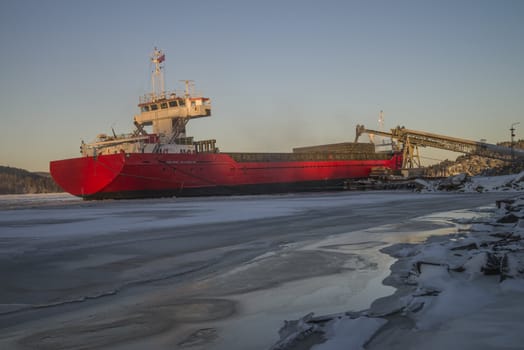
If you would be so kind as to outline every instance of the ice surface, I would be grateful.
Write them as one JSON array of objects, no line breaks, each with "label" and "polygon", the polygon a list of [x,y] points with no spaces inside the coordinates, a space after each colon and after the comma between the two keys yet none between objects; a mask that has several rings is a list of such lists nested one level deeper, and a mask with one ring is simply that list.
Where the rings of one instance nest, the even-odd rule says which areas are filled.
[{"label": "ice surface", "polygon": [[[524,309],[524,241],[523,237],[524,197],[515,191],[517,197],[509,198],[501,208],[493,211],[494,217],[486,216],[482,218],[456,220],[457,223],[475,222],[470,229],[463,228],[461,232],[443,239],[430,238],[425,242],[413,244],[397,244],[383,250],[400,259],[392,271],[391,281],[395,281],[397,287],[404,291],[396,297],[389,297],[385,302],[390,306],[378,304],[387,313],[377,314],[379,308],[357,312],[349,313],[344,316],[324,317],[331,320],[327,324],[316,326],[315,332],[322,332],[327,341],[312,348],[319,349],[363,348],[365,344],[367,349],[475,349],[520,349],[524,340],[524,319],[520,316]],[[515,190],[515,176],[495,179],[481,179],[475,183],[493,189],[511,186]],[[380,330],[386,322],[393,322],[383,335]],[[500,218],[515,217],[517,221],[511,219],[505,222]],[[359,325],[358,320],[375,323]],[[312,321],[302,320],[308,325]]]},{"label": "ice surface", "polygon": [[312,350],[331,350],[350,349],[355,350],[364,349],[364,346],[369,340],[381,327],[387,323],[387,320],[379,318],[360,317],[353,319],[346,317],[342,317],[333,319],[326,327],[326,336],[328,340],[324,343],[312,347]]},{"label": "ice surface", "polygon": [[[520,228],[513,224],[491,224],[499,218],[507,214],[507,208],[496,211],[497,217],[475,227],[469,234],[471,240],[452,240],[441,242],[428,242],[417,249],[417,253],[406,258],[418,267],[409,282],[414,285],[412,293],[402,298],[406,308],[404,316],[414,320],[416,325],[410,332],[398,331],[390,333],[396,337],[407,337],[402,341],[383,338],[371,345],[369,349],[420,349],[441,349],[445,348],[460,349],[522,349],[524,322],[520,316],[524,307],[524,281],[522,272],[524,267],[524,244],[519,233]],[[517,216],[524,217],[524,197],[519,197],[511,206],[511,211]],[[493,256],[504,257],[506,263],[501,260],[492,265]],[[497,271],[488,273],[489,266],[493,266]],[[469,242],[476,242],[476,246],[469,246]]]},{"label": "ice surface", "polygon": [[[26,198],[30,206],[26,209],[10,209],[0,210],[0,237],[43,237],[69,235],[103,234],[116,231],[125,232],[142,232],[150,230],[191,225],[255,220],[264,218],[285,216],[304,211],[333,207],[370,204],[383,202],[384,197],[377,195],[331,195],[305,196],[298,195],[212,198],[208,200],[174,199],[131,201],[111,201],[98,205],[78,201],[66,195],[58,196],[65,204],[61,210],[54,208],[48,210],[45,206],[31,207],[33,203],[55,202],[57,195],[21,196],[22,203]],[[0,197],[0,202],[11,204],[16,200],[16,196]],[[407,200],[415,195],[410,193],[396,195],[397,200]],[[138,210],[136,204],[143,204]],[[38,224],[38,230],[32,229]],[[67,201],[71,201],[68,206]]]},{"label": "ice surface", "polygon": [[[390,256],[377,254],[388,243],[403,243],[393,255],[410,261],[423,260],[453,267],[464,265],[463,278],[456,279],[457,273],[442,266],[422,265],[422,271],[414,280],[418,289],[401,301],[416,324],[418,332],[434,332],[451,323],[459,324],[473,315],[481,316],[477,307],[497,307],[498,312],[510,309],[509,305],[499,303],[505,296],[522,294],[523,285],[508,279],[499,285],[497,277],[485,279],[481,270],[487,260],[483,254],[466,254],[462,251],[450,253],[449,247],[477,242],[479,246],[491,232],[507,232],[509,228],[522,233],[521,222],[495,227],[492,222],[479,222],[474,224],[482,238],[463,233],[454,237],[453,245],[446,246],[443,240],[419,244],[430,235],[456,233],[458,227],[467,226],[470,218],[459,220],[466,212],[441,212],[443,207],[436,208],[434,203],[449,198],[449,207],[456,195],[406,193],[345,193],[336,194],[229,197],[124,201],[85,202],[72,197],[58,195],[25,197],[17,204],[16,197],[0,198],[0,237],[6,242],[24,242],[19,245],[1,245],[0,252],[5,259],[20,252],[17,247],[32,255],[33,242],[46,242],[46,249],[55,249],[54,242],[69,237],[87,242],[117,233],[122,237],[144,236],[157,230],[175,235],[190,227],[209,225],[209,232],[217,231],[221,223],[245,222],[250,227],[257,226],[262,218],[279,218],[272,230],[289,229],[300,224],[300,220],[284,221],[286,215],[305,219],[319,211],[318,221],[333,211],[335,216],[314,227],[304,225],[301,241],[287,241],[284,237],[277,248],[264,250],[247,262],[216,273],[193,285],[196,291],[208,288],[235,300],[235,307],[242,317],[228,319],[215,329],[217,336],[213,342],[229,350],[240,334],[267,345],[283,320],[293,313],[297,318],[314,308],[315,313],[348,311],[347,307],[367,308],[373,299],[391,294],[394,289],[380,284],[393,260]],[[50,265],[50,270],[97,271],[104,265],[116,270],[128,262],[130,267],[118,272],[117,278],[132,281],[160,277],[166,272],[172,273],[175,265],[182,273],[204,262],[213,250],[218,258],[211,262],[220,264],[230,252],[236,254],[251,249],[249,245],[233,243],[183,255],[161,255],[155,260],[134,260],[137,256],[127,248],[120,251],[94,249],[78,256],[66,263]],[[327,342],[317,345],[319,349],[334,349],[347,342],[361,348],[390,318],[362,314],[358,317],[341,317],[324,328],[330,336]],[[363,230],[354,229],[323,236],[323,232],[331,232],[329,225],[338,225],[342,222],[349,227],[357,227],[362,220],[376,220],[377,226]],[[421,198],[440,213],[414,219],[418,206],[399,206]],[[369,204],[355,219],[355,226],[340,219]],[[511,271],[519,271],[518,258],[510,261]],[[266,243],[267,237],[261,235],[252,245]],[[3,307],[18,309],[27,305],[7,304]],[[427,291],[436,291],[437,296],[420,296]],[[426,302],[418,311],[412,306],[421,301]],[[516,243],[505,248],[520,249]],[[450,216],[455,222],[443,224]],[[414,336],[413,344],[422,345]],[[331,266],[331,270],[314,264]],[[381,211],[386,202],[389,210]],[[477,195],[465,194],[472,200]],[[52,331],[47,339],[55,339]],[[497,212],[502,215],[506,209],[502,208]],[[74,342],[74,333],[67,338]],[[490,286],[494,278],[496,287]],[[179,267],[180,261],[188,264]]]}]

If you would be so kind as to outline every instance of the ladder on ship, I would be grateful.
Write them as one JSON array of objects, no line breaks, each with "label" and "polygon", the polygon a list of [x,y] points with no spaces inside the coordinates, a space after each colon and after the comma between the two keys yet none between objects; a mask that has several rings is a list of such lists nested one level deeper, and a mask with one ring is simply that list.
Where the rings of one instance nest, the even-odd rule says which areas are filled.
[{"label": "ladder on ship", "polygon": [[389,132],[368,129],[363,125],[357,125],[355,142],[357,142],[359,137],[364,134],[384,136],[396,141],[402,145],[403,157],[403,168],[416,168],[421,166],[418,147],[429,147],[467,154],[508,161],[517,158],[524,159],[524,151],[512,149],[512,148],[464,139],[409,129],[398,126]]},{"label": "ladder on ship", "polygon": [[185,134],[186,126],[189,120],[189,118],[173,118],[172,121],[173,127],[173,131],[170,138],[169,137],[168,143],[174,143],[176,139],[177,139],[183,134]]}]

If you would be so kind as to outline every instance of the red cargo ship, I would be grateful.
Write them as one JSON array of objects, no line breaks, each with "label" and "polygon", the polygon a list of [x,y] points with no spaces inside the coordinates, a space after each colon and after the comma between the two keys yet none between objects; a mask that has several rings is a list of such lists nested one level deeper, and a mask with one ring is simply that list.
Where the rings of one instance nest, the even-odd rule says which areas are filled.
[{"label": "red cargo ship", "polygon": [[140,114],[134,116],[135,132],[125,135],[108,135],[100,134],[95,142],[81,144],[81,157],[50,162],[50,171],[53,178],[65,191],[85,199],[132,198],[203,195],[251,194],[341,189],[347,179],[366,178],[373,169],[398,170],[402,163],[402,154],[397,152],[376,152],[373,143],[343,143],[296,148],[291,153],[225,153],[218,150],[215,140],[196,141],[186,135],[186,125],[190,119],[211,116],[210,99],[191,93],[191,81],[186,81],[186,90],[181,93],[164,91],[163,82],[163,64],[166,55],[156,48],[151,58],[155,68],[152,74],[152,92],[139,99]]}]

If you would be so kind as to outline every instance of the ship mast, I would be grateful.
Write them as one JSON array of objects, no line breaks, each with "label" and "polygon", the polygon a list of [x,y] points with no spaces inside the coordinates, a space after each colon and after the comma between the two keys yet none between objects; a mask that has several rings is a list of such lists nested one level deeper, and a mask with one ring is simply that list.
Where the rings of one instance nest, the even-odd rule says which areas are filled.
[{"label": "ship mast", "polygon": [[153,100],[157,100],[165,97],[164,78],[163,71],[164,65],[162,64],[165,60],[165,54],[160,50],[155,47],[153,53],[151,57],[151,61],[154,65],[154,70],[152,74],[152,91],[151,95]]},{"label": "ship mast", "polygon": [[192,92],[193,89],[194,91],[194,81],[192,80],[181,80],[179,81],[184,82],[185,86],[185,95],[183,95],[187,98],[191,96]]}]

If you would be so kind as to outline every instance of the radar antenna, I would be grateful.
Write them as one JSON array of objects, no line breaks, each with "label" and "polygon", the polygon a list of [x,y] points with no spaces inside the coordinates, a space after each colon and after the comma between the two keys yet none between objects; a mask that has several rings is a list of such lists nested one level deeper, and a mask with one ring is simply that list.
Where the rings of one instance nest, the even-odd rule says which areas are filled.
[{"label": "radar antenna", "polygon": [[192,80],[181,80],[179,81],[184,82],[185,86],[185,96],[186,98],[191,96],[194,95],[194,81]]}]

